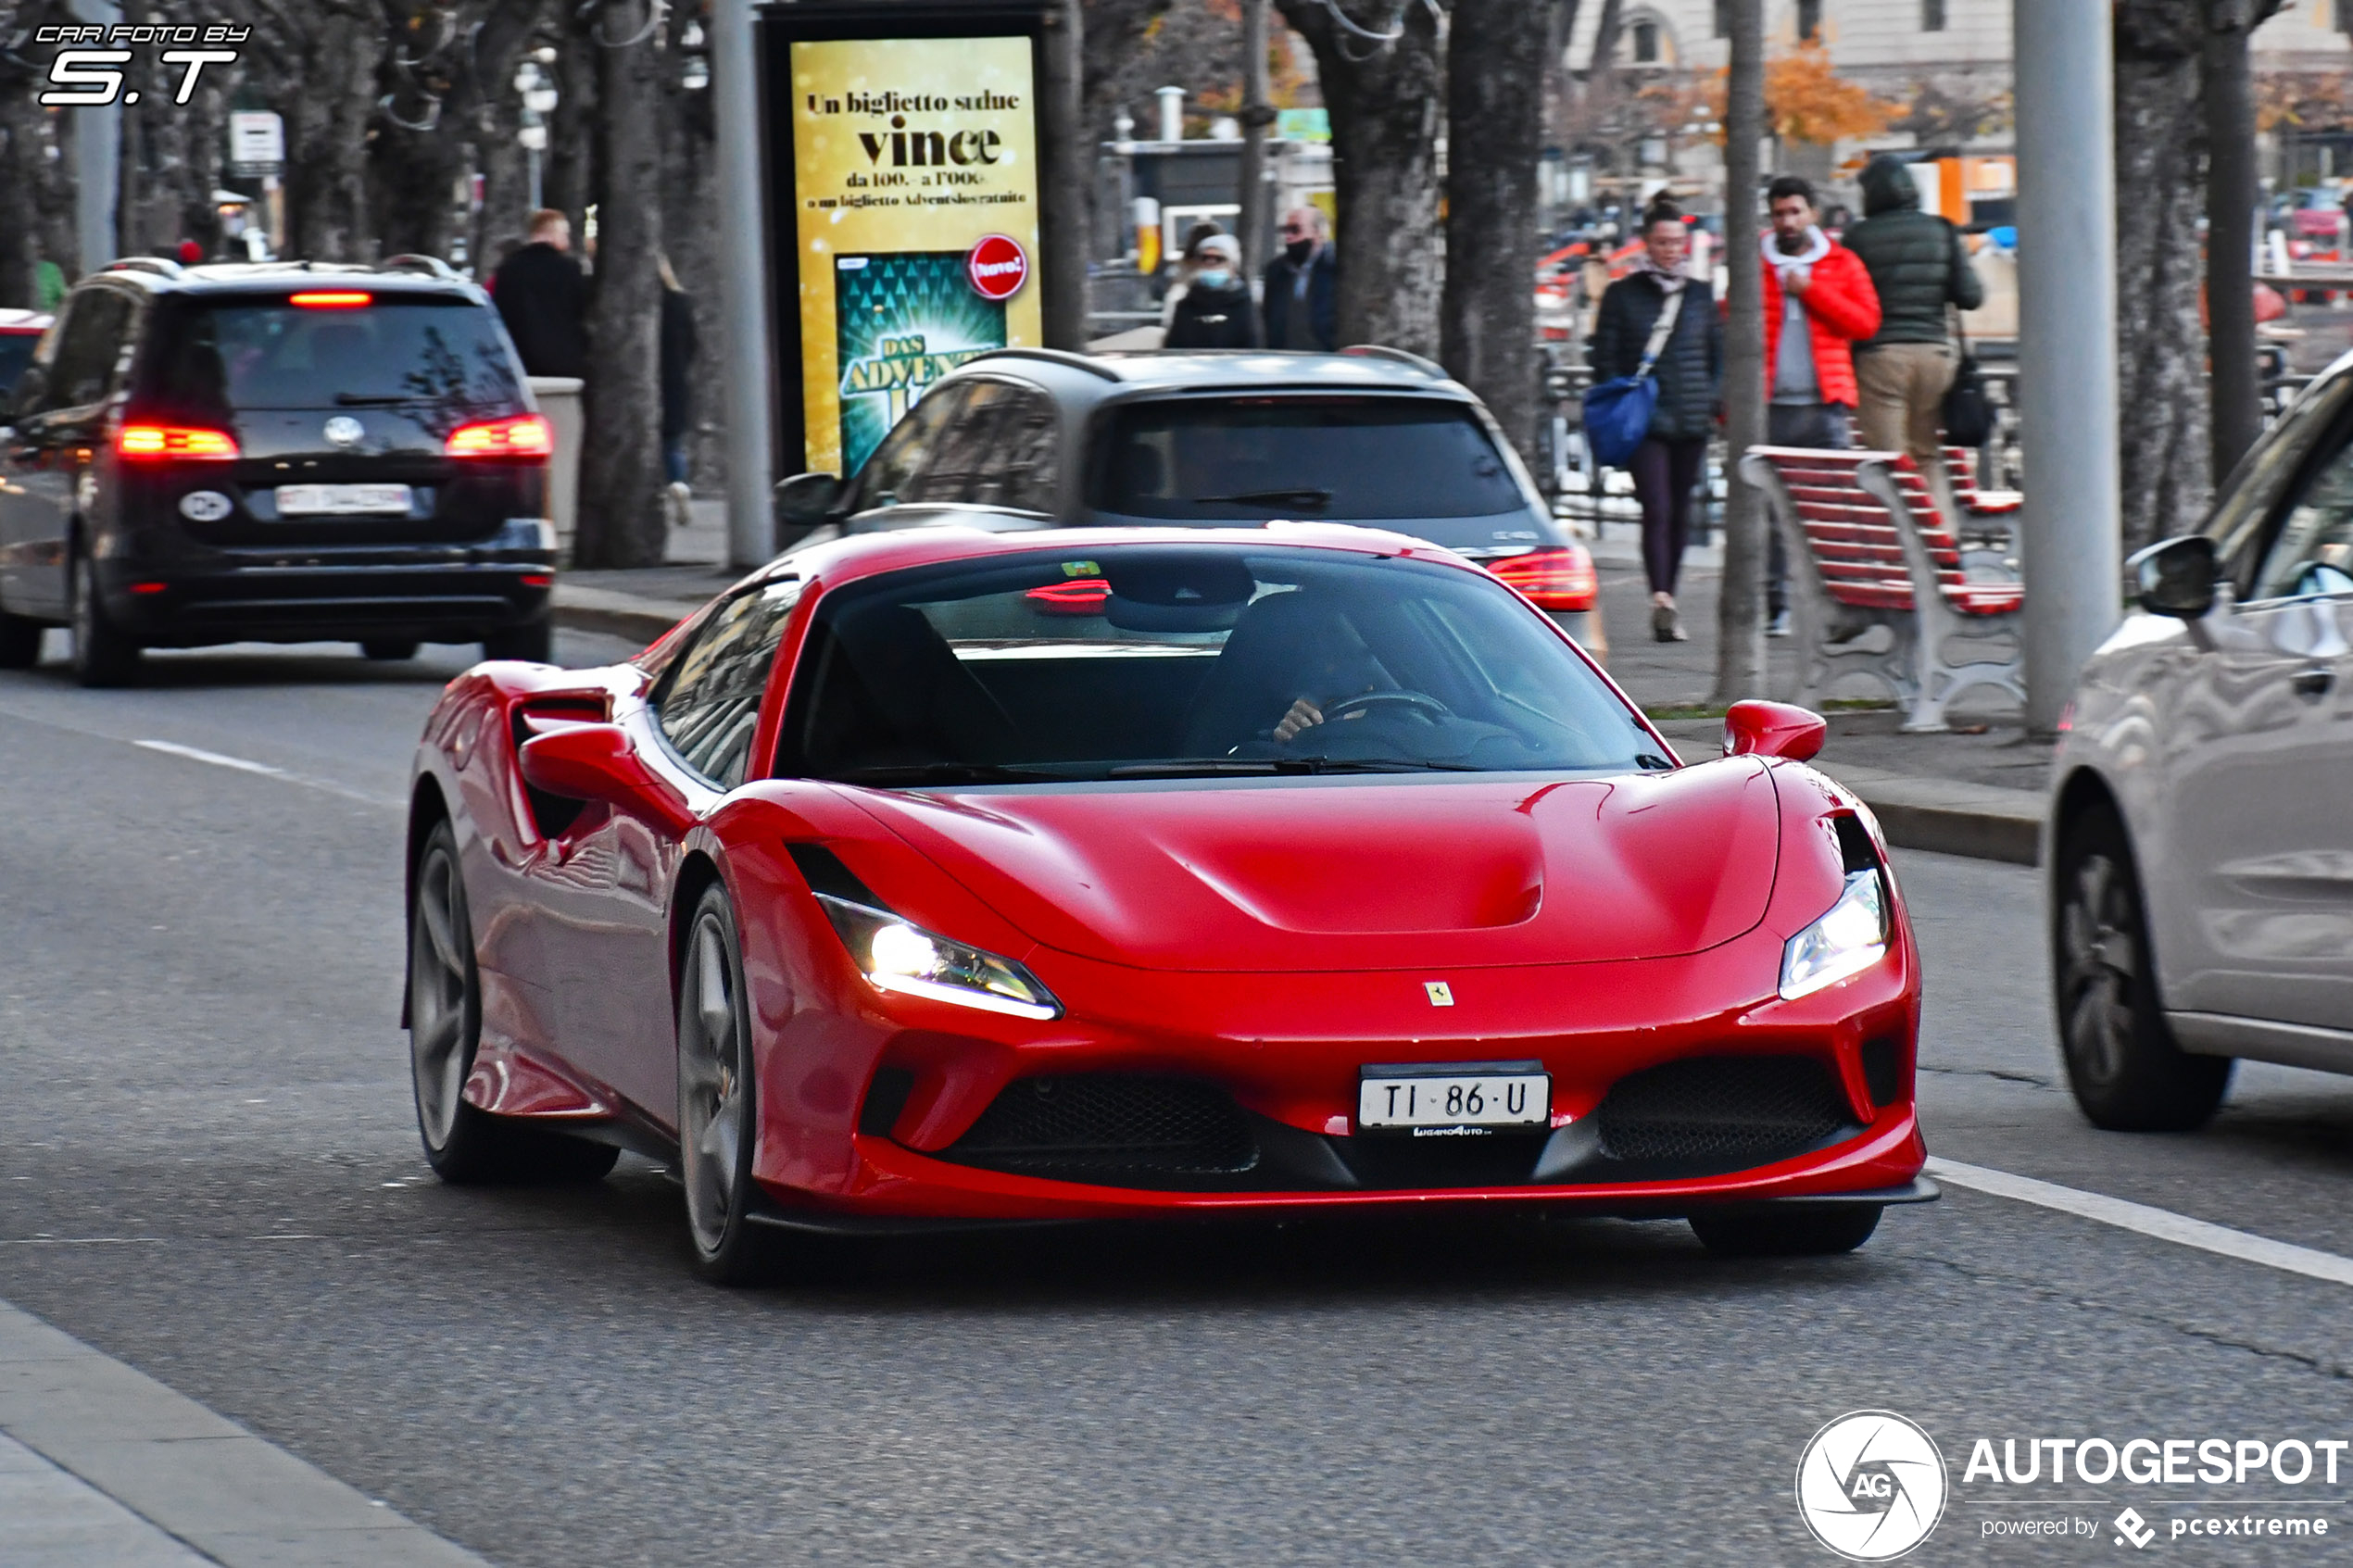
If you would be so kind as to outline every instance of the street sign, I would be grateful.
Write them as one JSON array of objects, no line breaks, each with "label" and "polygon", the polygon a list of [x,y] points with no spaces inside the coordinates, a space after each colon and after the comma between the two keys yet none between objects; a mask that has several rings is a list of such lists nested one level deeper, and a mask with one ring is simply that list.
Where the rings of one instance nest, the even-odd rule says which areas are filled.
[{"label": "street sign", "polygon": [[229,159],[238,174],[276,173],[285,162],[283,118],[275,112],[238,110],[229,114]]}]

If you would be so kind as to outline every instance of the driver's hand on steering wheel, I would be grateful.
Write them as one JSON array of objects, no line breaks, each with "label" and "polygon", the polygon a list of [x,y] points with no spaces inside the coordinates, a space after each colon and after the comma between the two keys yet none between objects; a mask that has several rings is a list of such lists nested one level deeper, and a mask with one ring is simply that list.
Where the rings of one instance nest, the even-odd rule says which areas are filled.
[{"label": "driver's hand on steering wheel", "polygon": [[1278,742],[1287,742],[1307,729],[1325,722],[1325,715],[1315,704],[1303,696],[1295,700],[1272,733],[1273,739]]}]

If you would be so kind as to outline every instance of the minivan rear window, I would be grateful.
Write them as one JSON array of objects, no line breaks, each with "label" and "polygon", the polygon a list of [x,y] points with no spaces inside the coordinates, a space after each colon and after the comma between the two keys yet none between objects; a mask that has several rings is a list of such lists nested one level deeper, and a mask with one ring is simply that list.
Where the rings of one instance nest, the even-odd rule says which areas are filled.
[{"label": "minivan rear window", "polygon": [[375,296],[370,305],[323,307],[294,305],[282,295],[265,299],[245,296],[185,300],[164,336],[148,396],[174,408],[205,410],[423,406],[429,425],[515,412],[525,408],[521,370],[495,311],[465,298]]},{"label": "minivan rear window", "polygon": [[1485,429],[1465,405],[1425,399],[1377,397],[1269,396],[1151,401],[1119,408],[1114,413],[1096,483],[1095,508],[1107,513],[1199,521],[1277,517],[1356,521],[1488,516],[1526,509],[1527,501]]}]

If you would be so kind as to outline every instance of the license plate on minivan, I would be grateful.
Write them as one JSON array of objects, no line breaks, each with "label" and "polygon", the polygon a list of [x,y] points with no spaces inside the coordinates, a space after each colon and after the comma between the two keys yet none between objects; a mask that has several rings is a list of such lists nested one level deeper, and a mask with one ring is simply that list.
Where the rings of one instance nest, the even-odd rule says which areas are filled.
[{"label": "license plate on minivan", "polygon": [[281,516],[407,513],[411,509],[411,488],[406,484],[394,483],[286,484],[276,488],[277,510]]}]

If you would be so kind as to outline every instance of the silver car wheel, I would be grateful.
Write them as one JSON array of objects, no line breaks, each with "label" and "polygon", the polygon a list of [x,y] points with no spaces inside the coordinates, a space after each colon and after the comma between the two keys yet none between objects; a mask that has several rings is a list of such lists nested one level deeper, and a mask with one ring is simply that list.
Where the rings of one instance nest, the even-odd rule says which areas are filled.
[{"label": "silver car wheel", "polygon": [[743,1055],[746,1034],[740,1016],[733,937],[720,913],[706,907],[694,926],[683,975],[678,1046],[681,1162],[690,1230],[698,1251],[708,1258],[721,1251],[739,1200],[740,1170],[749,1101]]},{"label": "silver car wheel", "polygon": [[447,1148],[460,1108],[478,1010],[466,950],[472,937],[456,862],[444,846],[435,842],[419,862],[411,922],[409,1008],[412,1070],[421,1130],[430,1149]]},{"label": "silver car wheel", "polygon": [[2138,963],[2134,934],[2138,917],[2137,899],[2132,883],[2108,856],[2093,852],[2082,859],[2061,919],[2068,1047],[2082,1072],[2094,1082],[2112,1083],[2124,1072],[2134,1028],[2131,989]]}]

